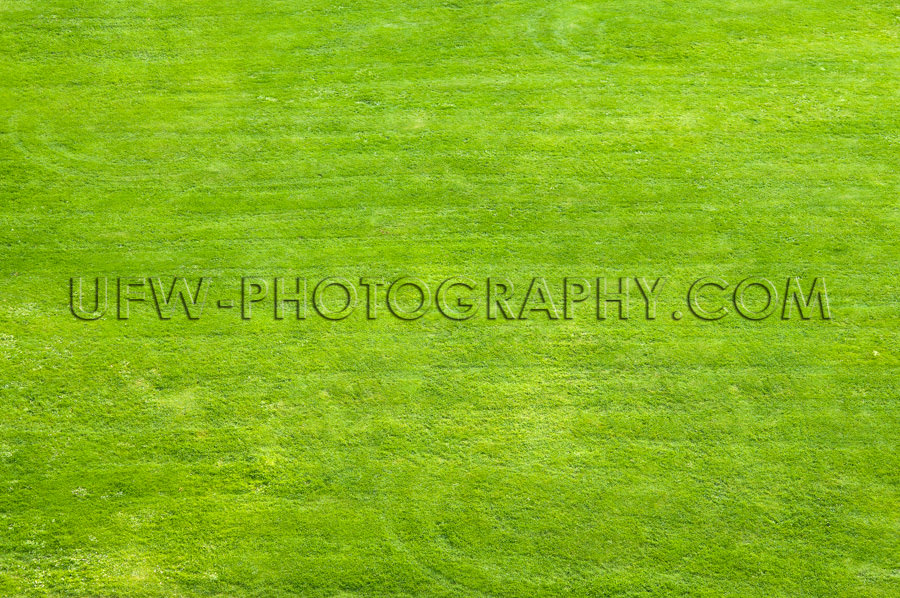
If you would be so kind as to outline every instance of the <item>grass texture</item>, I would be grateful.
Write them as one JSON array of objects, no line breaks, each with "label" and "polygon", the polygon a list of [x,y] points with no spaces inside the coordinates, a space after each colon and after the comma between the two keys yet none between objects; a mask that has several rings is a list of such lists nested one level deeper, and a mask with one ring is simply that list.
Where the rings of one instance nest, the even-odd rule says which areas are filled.
[{"label": "grass texture", "polygon": [[[900,321],[897,266],[900,255],[900,7],[894,2],[818,0],[616,1],[175,1],[0,0],[0,594],[7,596],[734,596],[900,596]],[[545,277],[558,305],[562,277],[667,277],[656,320],[647,320],[635,286],[630,319],[558,318],[447,320],[432,311],[419,320],[368,319],[360,308],[344,320],[273,318],[271,296],[246,320],[212,301],[239,297],[241,277],[419,277],[431,284],[451,275],[509,277],[519,302],[532,277]],[[833,319],[673,319],[692,281],[707,275],[736,284],[748,276],[769,276],[781,291],[788,277],[826,278]],[[98,276],[115,277],[211,277],[210,299],[200,319],[158,319],[150,303],[132,303],[130,317],[80,321],[69,312],[69,278]]]}]

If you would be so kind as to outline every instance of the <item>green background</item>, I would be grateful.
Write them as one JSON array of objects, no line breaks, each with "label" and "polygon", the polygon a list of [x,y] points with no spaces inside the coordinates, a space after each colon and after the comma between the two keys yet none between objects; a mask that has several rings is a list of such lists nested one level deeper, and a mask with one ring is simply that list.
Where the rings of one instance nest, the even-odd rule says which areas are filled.
[{"label": "green background", "polygon": [[[0,594],[12,596],[900,596],[900,487],[898,483],[898,207],[900,140],[900,9],[896,2],[792,1],[588,2],[186,1],[174,2],[1,0],[0,25]],[[659,319],[606,320],[450,321],[431,313],[419,321],[367,320],[359,309],[347,320],[273,320],[267,307],[250,321],[210,307],[200,320],[158,320],[149,305],[134,304],[130,320],[77,321],[68,311],[68,280],[74,276],[211,276],[211,297],[236,296],[239,276],[419,276],[431,282],[455,274],[509,276],[518,284],[541,275],[558,288],[562,276],[668,276]],[[750,275],[768,276],[782,288],[787,276],[826,276],[834,320],[672,320],[694,278],[716,275],[734,284]]]}]

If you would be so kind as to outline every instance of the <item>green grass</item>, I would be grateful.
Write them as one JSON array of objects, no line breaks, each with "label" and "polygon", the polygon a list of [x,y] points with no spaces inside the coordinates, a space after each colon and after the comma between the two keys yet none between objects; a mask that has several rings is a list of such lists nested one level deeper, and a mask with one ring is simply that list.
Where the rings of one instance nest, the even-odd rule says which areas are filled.
[{"label": "green grass", "polygon": [[[900,252],[900,7],[894,2],[789,1],[457,2],[50,1],[0,0],[0,594],[7,596],[900,596],[900,322],[897,269]],[[644,321],[636,288],[632,319],[549,321],[536,313],[529,321],[366,318],[359,309],[346,321],[273,319],[265,301],[252,320],[209,306],[200,320],[158,320],[149,304],[133,304],[131,319],[81,322],[68,313],[68,283],[72,276],[211,276],[213,298],[238,296],[239,277],[418,276],[431,283],[455,274],[511,277],[520,298],[531,276],[544,276],[555,293],[563,276],[667,276],[657,320]],[[672,320],[693,279],[721,275],[733,285],[749,275],[768,276],[782,288],[787,276],[827,277],[833,320]]]}]

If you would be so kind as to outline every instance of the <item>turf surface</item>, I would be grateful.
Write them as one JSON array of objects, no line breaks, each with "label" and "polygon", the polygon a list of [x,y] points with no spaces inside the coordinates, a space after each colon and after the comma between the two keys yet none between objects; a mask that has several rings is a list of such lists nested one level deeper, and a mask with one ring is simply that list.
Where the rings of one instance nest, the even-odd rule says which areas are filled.
[{"label": "turf surface", "polygon": [[[0,22],[0,594],[11,596],[900,596],[898,208],[900,141],[900,9],[895,2],[781,1],[457,2],[165,2],[1,0]],[[656,320],[646,320],[639,291],[632,286],[631,318],[597,321],[586,306],[575,319],[447,320],[435,312],[410,322],[357,310],[344,320],[272,318],[271,297],[256,304],[250,321],[211,302],[240,296],[240,277],[420,277],[431,285],[450,275],[509,277],[519,302],[532,277],[545,277],[558,305],[562,277],[667,277]],[[745,320],[733,313],[713,323],[687,314],[684,294],[696,278],[718,275],[733,285],[750,275],[767,276],[782,290],[788,277],[826,277],[833,318]],[[116,277],[211,277],[210,300],[200,319],[158,319],[150,302],[132,303],[129,319],[77,320],[69,311],[69,278],[108,276],[113,304]]]}]

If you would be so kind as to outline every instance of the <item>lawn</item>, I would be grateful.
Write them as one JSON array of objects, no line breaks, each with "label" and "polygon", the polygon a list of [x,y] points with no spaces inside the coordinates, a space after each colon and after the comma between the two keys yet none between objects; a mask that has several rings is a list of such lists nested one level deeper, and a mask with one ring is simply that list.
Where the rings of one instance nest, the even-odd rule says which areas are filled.
[{"label": "lawn", "polygon": [[[0,596],[466,596],[499,597],[578,596],[900,596],[900,4],[826,0],[610,1],[182,1],[0,0]],[[434,304],[420,319],[394,317],[387,302],[391,281],[419,278],[432,294],[450,276],[472,280],[473,318],[445,318]],[[359,304],[338,320],[320,315],[311,296],[320,280],[340,278],[353,285]],[[731,294],[747,278],[774,282],[771,317],[742,318]],[[828,319],[813,303],[805,319],[785,293],[794,277],[808,296],[816,277],[827,283]],[[97,319],[78,319],[70,291],[81,277],[85,312],[92,311],[96,279],[107,280],[108,304]],[[298,277],[307,281],[306,318],[291,303],[275,318],[275,278],[291,293]],[[686,297],[698,279],[719,280],[728,287],[705,286],[699,306],[729,310],[720,320],[697,317]],[[587,281],[591,288],[565,318],[565,278]],[[637,281],[663,279],[652,319]],[[196,293],[202,277],[208,287],[202,310],[190,315],[178,299]],[[319,297],[336,314],[347,291],[334,284]],[[409,285],[395,295],[397,306],[414,311],[417,290]],[[765,308],[764,286],[747,289],[749,312]],[[489,300],[491,286],[509,293],[512,316]],[[629,292],[627,320],[610,299],[621,283]],[[367,313],[370,288],[378,311]]]}]

